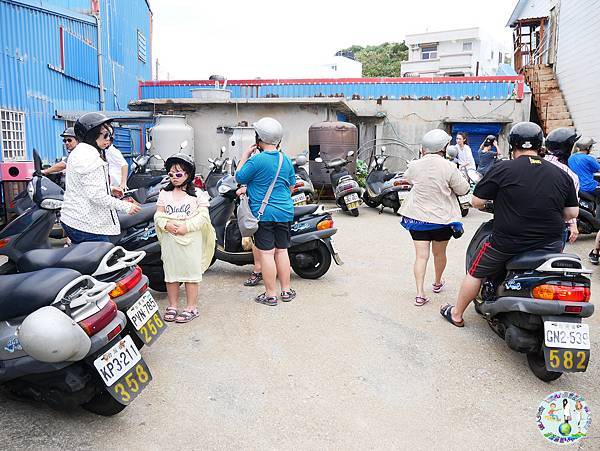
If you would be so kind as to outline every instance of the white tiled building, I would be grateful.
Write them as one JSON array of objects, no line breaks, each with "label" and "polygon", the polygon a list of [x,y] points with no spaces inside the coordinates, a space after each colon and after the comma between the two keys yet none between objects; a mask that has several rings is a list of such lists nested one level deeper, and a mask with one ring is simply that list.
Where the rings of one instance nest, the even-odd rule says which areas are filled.
[{"label": "white tiled building", "polygon": [[402,63],[402,76],[428,77],[441,76],[456,76],[495,75],[498,65],[504,62],[506,50],[498,43],[479,28],[471,28],[406,35],[405,42],[409,48],[408,61]]}]

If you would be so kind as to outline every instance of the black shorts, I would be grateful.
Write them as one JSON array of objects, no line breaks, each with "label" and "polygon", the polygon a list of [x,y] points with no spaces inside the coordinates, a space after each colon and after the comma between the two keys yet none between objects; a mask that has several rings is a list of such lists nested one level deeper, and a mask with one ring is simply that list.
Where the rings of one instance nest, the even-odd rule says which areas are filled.
[{"label": "black shorts", "polygon": [[290,222],[284,222],[260,221],[258,230],[255,232],[254,237],[255,244],[258,249],[266,251],[271,250],[275,248],[280,249],[286,249],[290,247],[291,235]]},{"label": "black shorts", "polygon": [[449,241],[453,234],[452,228],[448,226],[444,226],[444,227],[431,230],[422,231],[412,230],[409,231],[413,240],[416,241]]},{"label": "black shorts", "polygon": [[469,268],[468,273],[472,276],[479,279],[491,278],[504,271],[506,262],[512,258],[517,254],[503,252],[498,250],[491,246],[490,242],[486,240],[482,244],[476,254],[476,256]]}]

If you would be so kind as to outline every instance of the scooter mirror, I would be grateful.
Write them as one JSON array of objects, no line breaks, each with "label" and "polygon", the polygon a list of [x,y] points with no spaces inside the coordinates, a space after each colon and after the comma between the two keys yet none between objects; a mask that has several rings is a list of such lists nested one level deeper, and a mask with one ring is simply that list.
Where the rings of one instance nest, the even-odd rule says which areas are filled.
[{"label": "scooter mirror", "polygon": [[220,156],[222,157],[224,154],[226,150],[226,147],[224,146],[222,146],[220,150]]},{"label": "scooter mirror", "polygon": [[145,147],[148,150],[150,150],[152,146],[151,142],[146,142]]},{"label": "scooter mirror", "polygon": [[386,146],[381,146],[381,154],[384,154],[386,150]]},{"label": "scooter mirror", "polygon": [[212,158],[208,158],[208,162],[212,164],[213,164],[215,160]]},{"label": "scooter mirror", "polygon": [[353,154],[354,156],[354,151],[349,151],[347,154],[348,157],[352,156]]},{"label": "scooter mirror", "polygon": [[316,157],[314,161],[319,163],[323,163],[323,159],[320,157]]},{"label": "scooter mirror", "polygon": [[185,141],[181,142],[180,147],[181,150],[185,149],[188,145],[188,141],[187,140],[183,140]]}]

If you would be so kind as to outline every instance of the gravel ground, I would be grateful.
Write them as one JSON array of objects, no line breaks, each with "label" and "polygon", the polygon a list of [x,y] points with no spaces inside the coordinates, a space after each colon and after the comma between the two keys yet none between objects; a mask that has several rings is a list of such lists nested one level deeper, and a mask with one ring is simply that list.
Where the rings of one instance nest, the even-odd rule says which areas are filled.
[{"label": "gravel ground", "polygon": [[[408,233],[402,230],[395,215],[363,207],[358,219],[336,212],[336,244],[346,265],[333,267],[321,280],[313,281],[292,278],[299,297],[291,303],[269,308],[251,301],[260,290],[241,286],[251,268],[218,263],[206,273],[201,288],[200,317],[188,325],[171,325],[155,346],[142,350],[155,380],[133,404],[116,417],[104,418],[81,411],[58,413],[38,404],[15,402],[0,394],[0,449],[268,449],[383,449],[398,448],[429,449],[544,449],[550,446],[536,429],[535,417],[538,404],[548,393],[564,389],[576,391],[587,399],[594,415],[600,414],[599,367],[593,357],[600,354],[600,314],[587,320],[592,330],[592,362],[586,374],[568,374],[548,385],[531,375],[524,356],[511,351],[470,308],[462,330],[445,323],[438,313],[441,303],[454,300],[464,271],[464,253],[471,235],[489,215],[473,210],[465,220],[466,236],[449,244],[448,287],[423,308],[414,307],[413,250]],[[599,425],[593,423],[588,439],[578,445],[586,449],[600,449]],[[592,244],[592,237],[584,237],[570,249],[584,257]],[[163,308],[166,304],[165,295],[156,294]],[[432,263],[426,284],[432,282]]]}]

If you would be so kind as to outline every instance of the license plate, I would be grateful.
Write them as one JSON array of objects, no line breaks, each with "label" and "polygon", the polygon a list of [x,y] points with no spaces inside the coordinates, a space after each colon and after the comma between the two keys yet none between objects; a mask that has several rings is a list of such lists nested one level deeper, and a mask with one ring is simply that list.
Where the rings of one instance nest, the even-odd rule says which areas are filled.
[{"label": "license plate", "polygon": [[141,360],[141,356],[133,341],[129,335],[125,335],[121,340],[101,356],[94,361],[94,365],[106,386],[111,387]]},{"label": "license plate", "polygon": [[578,349],[550,348],[543,346],[546,365],[546,367],[549,371],[566,372],[585,372],[589,363],[590,354],[590,350],[586,349]]},{"label": "license plate", "polygon": [[134,326],[135,332],[142,341],[147,345],[151,346],[167,327],[158,310],[158,305],[151,294],[146,291],[139,300],[131,307],[127,311],[127,315],[132,325]]},{"label": "license plate", "polygon": [[585,349],[590,350],[590,342],[589,325],[580,323],[559,322],[553,321],[544,321],[544,333],[545,345],[549,348]]},{"label": "license plate", "polygon": [[344,198],[346,205],[347,205],[351,203],[357,202],[359,201],[359,197],[357,193],[353,193],[348,195]]},{"label": "license plate", "polygon": [[307,199],[305,193],[302,193],[292,196],[292,198],[294,205],[299,205],[297,204],[305,203]]},{"label": "license plate", "polygon": [[471,195],[467,194],[468,195],[459,196],[459,202],[462,204],[470,204],[471,199]]},{"label": "license plate", "polygon": [[127,405],[133,401],[146,387],[152,379],[152,374],[143,359],[124,375],[111,387],[107,389],[113,398],[122,404]]}]

